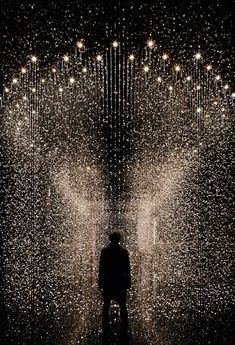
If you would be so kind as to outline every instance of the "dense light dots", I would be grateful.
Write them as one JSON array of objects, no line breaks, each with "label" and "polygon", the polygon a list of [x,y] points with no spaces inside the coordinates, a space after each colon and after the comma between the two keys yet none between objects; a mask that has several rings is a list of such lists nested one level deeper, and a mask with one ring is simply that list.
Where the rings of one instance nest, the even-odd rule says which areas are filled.
[{"label": "dense light dots", "polygon": [[[99,30],[100,42],[94,39],[95,26],[92,21],[91,33],[86,32],[89,22],[84,25],[79,14],[79,24],[70,40],[74,48],[68,48],[68,41],[56,46],[56,57],[44,56],[43,48],[36,49],[38,37],[32,42],[27,42],[30,51],[25,52],[26,57],[9,76],[9,80],[4,83],[1,106],[3,125],[2,137],[8,161],[5,169],[15,176],[11,188],[9,176],[5,176],[7,198],[6,217],[7,231],[2,233],[4,272],[7,309],[14,311],[7,320],[14,334],[19,334],[20,324],[24,330],[25,344],[33,344],[38,341],[49,345],[51,336],[57,344],[74,345],[87,345],[90,334],[95,333],[90,344],[99,344],[101,329],[101,298],[97,286],[97,276],[100,250],[107,242],[107,236],[114,228],[123,232],[123,244],[129,248],[132,268],[133,282],[128,303],[132,344],[188,344],[191,327],[183,341],[181,337],[184,324],[192,320],[198,330],[207,318],[212,320],[232,304],[232,289],[230,281],[231,240],[229,236],[229,225],[225,216],[232,198],[226,188],[231,183],[229,175],[231,157],[230,132],[233,119],[235,94],[232,90],[232,83],[214,56],[209,56],[205,61],[204,45],[172,38],[177,18],[165,18],[166,31],[154,34],[149,28],[138,36],[132,20],[129,25],[134,28],[131,37],[127,23],[121,35],[107,25],[104,37]],[[119,329],[116,304],[112,304],[110,316],[112,329]],[[67,31],[71,33],[70,20],[68,16],[66,30],[54,35],[63,36]],[[120,27],[122,21],[117,17],[112,27]],[[169,37],[164,45],[161,37]],[[156,28],[154,20],[148,27]],[[42,335],[37,327],[42,323]],[[93,22],[93,14],[86,9]],[[198,338],[198,343],[207,344]]]}]

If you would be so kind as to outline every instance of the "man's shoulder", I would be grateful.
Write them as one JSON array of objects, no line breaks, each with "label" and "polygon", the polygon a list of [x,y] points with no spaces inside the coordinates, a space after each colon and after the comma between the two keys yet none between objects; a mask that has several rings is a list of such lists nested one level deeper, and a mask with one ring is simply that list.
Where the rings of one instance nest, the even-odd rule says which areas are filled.
[{"label": "man's shoulder", "polygon": [[128,250],[126,248],[119,244],[118,246],[113,247],[113,246],[109,244],[109,245],[106,246],[102,248],[101,253],[104,253],[115,250],[118,248],[123,254],[126,253],[124,254],[128,254]]}]

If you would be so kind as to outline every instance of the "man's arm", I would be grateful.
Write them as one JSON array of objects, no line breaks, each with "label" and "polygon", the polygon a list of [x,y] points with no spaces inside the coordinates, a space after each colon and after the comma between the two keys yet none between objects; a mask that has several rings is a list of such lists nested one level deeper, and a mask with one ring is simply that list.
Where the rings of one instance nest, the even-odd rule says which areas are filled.
[{"label": "man's arm", "polygon": [[126,281],[127,289],[130,289],[131,285],[130,267],[130,265],[129,254],[127,250],[126,255]]},{"label": "man's arm", "polygon": [[104,256],[103,249],[101,252],[99,266],[99,274],[98,283],[99,289],[102,289],[103,288],[104,278]]}]

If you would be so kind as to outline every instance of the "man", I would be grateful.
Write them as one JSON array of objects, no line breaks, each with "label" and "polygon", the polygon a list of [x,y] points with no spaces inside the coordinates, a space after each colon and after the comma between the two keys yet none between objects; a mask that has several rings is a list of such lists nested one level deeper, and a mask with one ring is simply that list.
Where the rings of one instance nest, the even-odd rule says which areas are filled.
[{"label": "man", "polygon": [[111,300],[114,300],[118,302],[120,309],[120,313],[123,330],[127,330],[128,324],[128,315],[126,303],[127,291],[130,287],[130,269],[129,256],[128,251],[119,244],[121,238],[121,234],[117,231],[116,231],[109,235],[110,244],[106,247],[102,249],[100,258],[99,275],[99,287],[103,292],[103,328],[104,332],[107,329],[108,323],[109,312]]}]

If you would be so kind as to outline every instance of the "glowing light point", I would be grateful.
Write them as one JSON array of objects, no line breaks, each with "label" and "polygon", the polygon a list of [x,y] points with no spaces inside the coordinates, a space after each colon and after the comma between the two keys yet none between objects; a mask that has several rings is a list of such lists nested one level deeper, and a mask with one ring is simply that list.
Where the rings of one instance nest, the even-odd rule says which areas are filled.
[{"label": "glowing light point", "polygon": [[32,88],[32,92],[35,93],[36,92],[36,88]]},{"label": "glowing light point", "polygon": [[98,62],[102,61],[102,57],[99,53],[96,57],[96,59]]},{"label": "glowing light point", "polygon": [[187,78],[187,81],[189,81],[193,78],[191,76],[187,76],[186,80]]},{"label": "glowing light point", "polygon": [[199,52],[195,54],[195,59],[197,60],[201,59],[202,55],[201,57],[201,52],[200,54]]},{"label": "glowing light point", "polygon": [[8,93],[10,91],[9,88],[5,87],[5,92]]},{"label": "glowing light point", "polygon": [[37,57],[36,56],[32,56],[31,59],[31,60],[33,63],[37,62]]},{"label": "glowing light point", "polygon": [[129,60],[132,61],[134,61],[135,57],[134,54],[130,54],[129,56]]},{"label": "glowing light point", "polygon": [[163,54],[162,58],[165,62],[169,57],[167,54]]},{"label": "glowing light point", "polygon": [[168,89],[171,91],[173,91],[173,87],[171,86],[170,85]]},{"label": "glowing light point", "polygon": [[41,83],[45,83],[45,79],[43,79],[45,78],[41,79]]},{"label": "glowing light point", "polygon": [[69,80],[70,84],[73,84],[75,81],[76,80],[72,77],[71,76]]},{"label": "glowing light point", "polygon": [[67,62],[69,61],[69,56],[67,55],[66,54],[63,58],[64,61]]},{"label": "glowing light point", "polygon": [[26,101],[27,99],[27,97],[25,96],[23,96],[23,100]]},{"label": "glowing light point", "polygon": [[224,112],[225,110],[224,106],[223,108],[222,106],[221,111]]},{"label": "glowing light point", "polygon": [[221,79],[220,75],[217,75],[215,78],[217,81]]},{"label": "glowing light point", "polygon": [[232,98],[235,98],[235,93],[234,91],[231,95]]},{"label": "glowing light point", "polygon": [[24,68],[21,68],[21,72],[22,74],[26,74],[27,71],[26,68],[22,67]]},{"label": "glowing light point", "polygon": [[201,86],[199,85],[197,85],[196,89],[199,90],[201,89]]},{"label": "glowing light point", "polygon": [[77,42],[77,46],[79,49],[83,49],[84,47],[84,43],[82,41],[78,41],[80,42]]},{"label": "glowing light point", "polygon": [[228,90],[229,89],[229,85],[227,83],[224,87],[225,90]]},{"label": "glowing light point", "polygon": [[59,87],[59,92],[62,93],[63,92],[63,88],[61,87]]},{"label": "glowing light point", "polygon": [[197,113],[201,113],[202,110],[199,106],[197,109]]},{"label": "glowing light point", "polygon": [[116,41],[115,40],[112,44],[113,47],[116,48],[118,47],[118,42]]},{"label": "glowing light point", "polygon": [[17,84],[18,82],[17,78],[13,78],[13,82],[12,80],[13,84]]},{"label": "glowing light point", "polygon": [[52,70],[53,73],[56,73],[56,69],[54,67]]},{"label": "glowing light point", "polygon": [[151,49],[155,46],[155,41],[151,39],[150,38],[147,42],[147,46]]},{"label": "glowing light point", "polygon": [[212,68],[212,65],[207,65],[206,68],[209,72]]},{"label": "glowing light point", "polygon": [[147,66],[144,66],[144,71],[147,72],[149,71],[149,66],[145,65]]},{"label": "glowing light point", "polygon": [[178,65],[175,66],[175,71],[178,72],[181,70],[181,67]]},{"label": "glowing light point", "polygon": [[81,70],[85,73],[87,72],[87,68],[85,67]]},{"label": "glowing light point", "polygon": [[157,80],[159,83],[162,82],[162,78],[160,77],[161,76],[157,77]]}]

